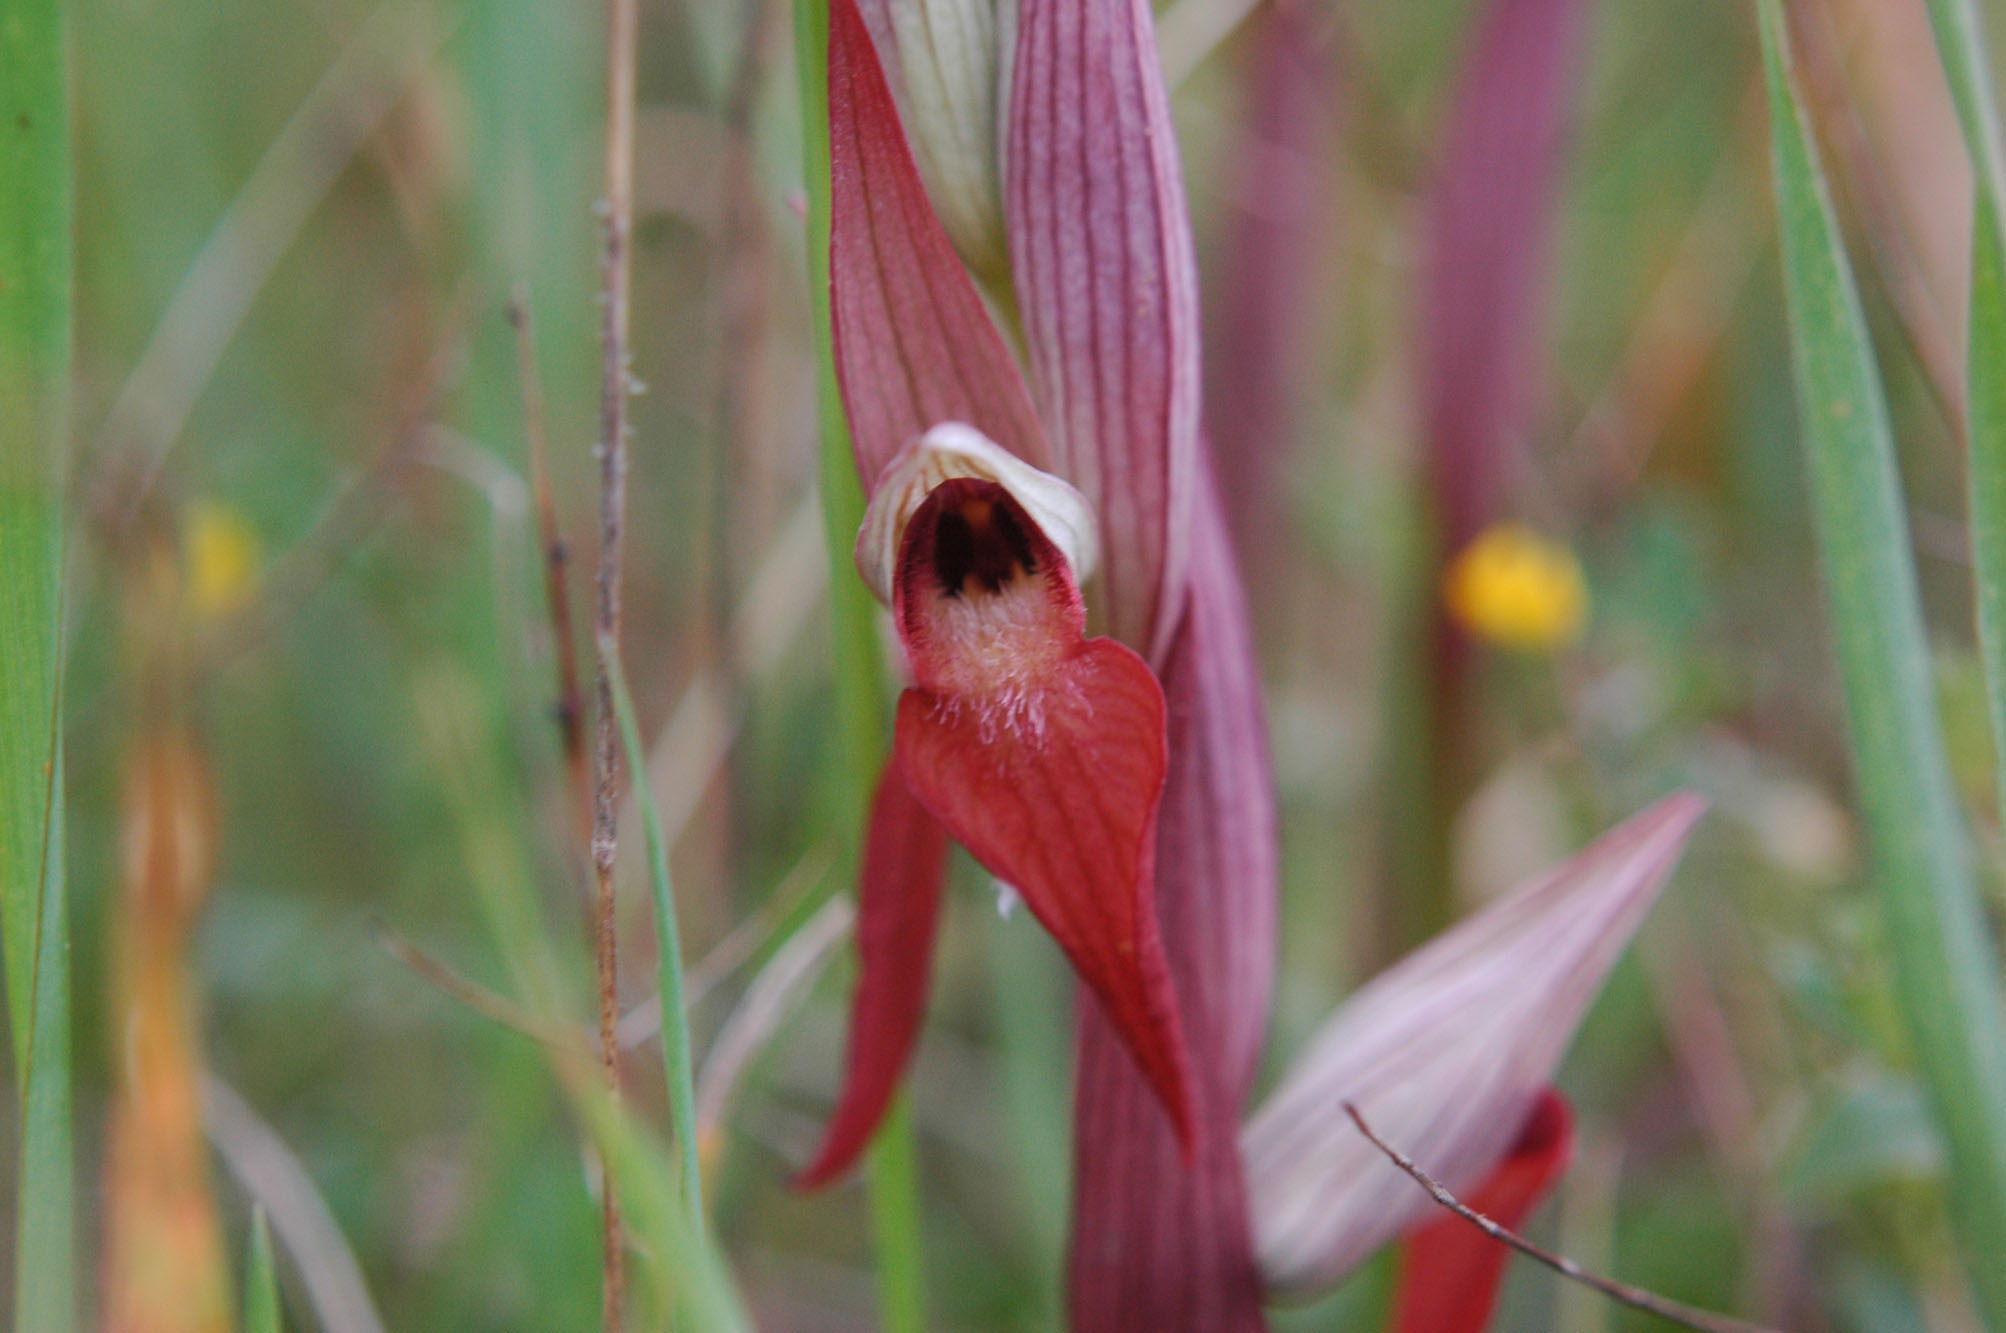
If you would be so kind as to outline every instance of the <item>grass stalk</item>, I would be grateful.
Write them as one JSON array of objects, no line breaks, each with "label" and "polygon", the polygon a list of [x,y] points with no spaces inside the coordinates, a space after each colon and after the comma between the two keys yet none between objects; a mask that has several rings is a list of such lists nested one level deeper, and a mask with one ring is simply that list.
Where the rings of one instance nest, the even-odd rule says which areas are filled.
[{"label": "grass stalk", "polygon": [[[876,610],[861,580],[851,572],[853,546],[866,502],[852,454],[834,358],[830,294],[831,197],[827,75],[828,0],[795,0],[794,15],[807,203],[808,269],[818,367],[819,472],[828,555],[830,611],[834,656],[836,760],[832,766],[837,796],[833,814],[852,883],[860,852],[862,832],[889,734],[888,692],[875,624]],[[882,1123],[868,1157],[884,1328],[890,1333],[918,1333],[925,1327],[923,1253],[912,1121],[902,1101]]]},{"label": "grass stalk", "polygon": [[696,1117],[692,1050],[685,995],[681,942],[668,865],[667,848],[656,805],[648,788],[646,755],[622,663],[616,645],[601,641],[599,651],[608,673],[619,728],[642,815],[658,937],[658,984],[661,1006],[660,1035],[663,1049],[669,1108],[681,1166],[682,1191],[692,1234],[701,1242],[706,1233]]},{"label": "grass stalk", "polygon": [[65,1330],[74,1322],[74,1189],[71,1130],[69,960],[64,868],[61,661],[63,519],[73,316],[73,182],[69,124],[68,17],[64,0],[11,0],[0,12],[0,316],[0,641],[0,877],[0,942],[21,1126],[14,1313],[14,1327]]},{"label": "grass stalk", "polygon": [[2006,1323],[2006,1139],[2006,1029],[1997,970],[1945,754],[1888,412],[1858,296],[1791,68],[1789,41],[1780,0],[1759,0],[1759,19],[1772,125],[1779,227],[1792,355],[1826,582],[1851,728],[1853,757],[1902,1008],[1949,1152],[1948,1201],[1978,1302],[1994,1328]]},{"label": "grass stalk", "polygon": [[[627,415],[630,373],[628,346],[638,0],[607,0],[605,182],[603,195],[601,429],[598,448],[601,488],[596,634],[600,644],[618,644],[621,630],[627,459]],[[617,1105],[619,1095],[616,870],[617,854],[618,762],[608,654],[602,647],[597,664],[593,811],[591,849],[596,891],[596,960],[601,1072],[609,1095]],[[623,1326],[624,1248],[616,1175],[608,1170],[603,1185],[603,1326],[612,1333]]]}]

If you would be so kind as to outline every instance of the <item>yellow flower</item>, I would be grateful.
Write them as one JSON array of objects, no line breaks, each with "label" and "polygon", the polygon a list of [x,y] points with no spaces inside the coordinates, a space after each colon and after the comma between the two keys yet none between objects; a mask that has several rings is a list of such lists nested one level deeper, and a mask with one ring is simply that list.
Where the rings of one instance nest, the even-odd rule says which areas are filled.
[{"label": "yellow flower", "polygon": [[204,502],[194,505],[186,528],[185,557],[189,592],[195,611],[205,617],[222,616],[238,609],[248,600],[257,580],[260,546],[256,533],[237,511],[222,505]]},{"label": "yellow flower", "polygon": [[1444,576],[1444,595],[1450,614],[1470,635],[1505,647],[1533,651],[1553,649],[1577,638],[1588,613],[1588,594],[1580,566],[1570,549],[1517,522],[1500,522],[1485,529],[1455,559]]}]

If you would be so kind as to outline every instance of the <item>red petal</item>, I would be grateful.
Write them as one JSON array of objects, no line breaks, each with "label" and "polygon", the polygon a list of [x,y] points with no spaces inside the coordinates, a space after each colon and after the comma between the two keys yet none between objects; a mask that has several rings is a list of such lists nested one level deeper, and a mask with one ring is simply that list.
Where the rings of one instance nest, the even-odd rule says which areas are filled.
[{"label": "red petal", "polygon": [[857,0],[830,0],[829,95],[832,200],[831,287],[835,355],[858,465],[868,488],[902,445],[934,425],[949,420],[966,422],[1035,466],[1045,467],[1045,445],[1024,381],[930,203],[901,125],[895,104]]},{"label": "red petal", "polygon": [[1091,639],[1019,691],[1002,714],[988,700],[942,697],[910,689],[900,699],[897,723],[898,756],[914,792],[985,868],[1014,887],[1096,994],[1187,1148],[1193,1140],[1188,1061],[1153,902],[1156,821],[1166,768],[1164,695],[1137,654],[1109,639]]},{"label": "red petal", "polygon": [[1276,828],[1257,669],[1220,506],[1209,479],[1200,496],[1192,538],[1192,582],[1185,623],[1173,644],[1162,676],[1170,714],[1170,769],[1159,822],[1157,908],[1193,1057],[1199,1138],[1195,1163],[1178,1171],[1178,1148],[1159,1118],[1147,1112],[1150,1095],[1099,1014],[1082,1010],[1076,1109],[1075,1204],[1068,1273],[1070,1327],[1077,1333],[1247,1333],[1264,1327],[1238,1138],[1241,1112],[1259,1057],[1266,1022],[1275,943]]},{"label": "red petal", "polygon": [[848,1170],[871,1138],[901,1080],[921,1025],[937,926],[946,852],[946,831],[911,795],[895,756],[888,761],[873,802],[862,864],[857,935],[861,974],[853,1001],[843,1090],[817,1155],[793,1182],[797,1189],[815,1189]]},{"label": "red petal", "polygon": [[[1397,1333],[1481,1333],[1489,1322],[1510,1250],[1459,1217],[1444,1215],[1414,1232],[1408,1242],[1393,1326]],[[1565,1169],[1572,1149],[1572,1115],[1565,1099],[1550,1087],[1536,1100],[1510,1153],[1480,1188],[1463,1200],[1469,1207],[1512,1230],[1518,1229]]]},{"label": "red petal", "polygon": [[1171,114],[1156,50],[1149,0],[1021,0],[1006,120],[1005,213],[1019,309],[1056,470],[1085,493],[1100,514],[1111,632],[1160,665],[1185,595],[1186,537],[1198,484],[1199,326],[1195,263]]}]

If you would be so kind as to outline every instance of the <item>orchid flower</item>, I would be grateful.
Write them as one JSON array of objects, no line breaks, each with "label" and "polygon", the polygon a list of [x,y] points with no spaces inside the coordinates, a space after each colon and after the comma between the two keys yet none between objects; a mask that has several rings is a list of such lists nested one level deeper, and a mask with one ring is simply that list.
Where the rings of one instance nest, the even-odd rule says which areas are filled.
[{"label": "orchid flower", "polygon": [[1196,277],[1176,149],[1146,0],[831,0],[828,33],[833,347],[857,464],[869,497],[855,560],[891,618],[908,679],[861,859],[858,979],[843,1086],[824,1141],[799,1183],[823,1184],[854,1163],[897,1088],[920,1028],[949,839],[1021,896],[1082,979],[1068,1306],[1074,1329],[1260,1330],[1267,1297],[1333,1278],[1416,1220],[1427,1196],[1390,1188],[1339,1106],[1347,1098],[1465,1189],[1505,1161],[1579,1016],[1667,872],[1697,806],[1676,800],[1611,836],[1567,869],[1457,927],[1360,993],[1242,1130],[1267,1018],[1275,946],[1275,819],[1258,682],[1245,602],[1199,417]]},{"label": "orchid flower", "polygon": [[833,0],[830,7],[831,293],[835,354],[858,467],[870,496],[857,564],[892,615],[911,680],[867,833],[860,898],[860,972],[843,1090],[827,1136],[801,1183],[826,1182],[853,1163],[894,1092],[919,1028],[947,835],[1018,892],[1082,977],[1077,1203],[1071,1280],[1076,1325],[1151,1323],[1163,1271],[1184,1270],[1207,1295],[1186,1313],[1205,1327],[1257,1326],[1259,1307],[1237,1130],[1265,1028],[1274,943],[1274,816],[1256,672],[1238,575],[1199,436],[1196,275],[1172,128],[1146,0],[1026,0],[999,10],[986,0]]}]

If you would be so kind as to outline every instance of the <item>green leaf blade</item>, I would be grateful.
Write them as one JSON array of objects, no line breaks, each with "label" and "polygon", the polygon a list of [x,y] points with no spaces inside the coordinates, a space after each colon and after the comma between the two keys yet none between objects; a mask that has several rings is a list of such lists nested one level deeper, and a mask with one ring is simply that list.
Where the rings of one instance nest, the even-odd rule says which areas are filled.
[{"label": "green leaf blade", "polygon": [[1944,751],[1889,417],[1857,293],[1800,100],[1791,83],[1787,36],[1779,0],[1762,0],[1759,11],[1773,135],[1778,215],[1793,361],[1822,558],[1850,724],[1855,768],[1904,1015],[1950,1152],[1949,1205],[1979,1301],[1996,1327],[2006,1322],[2006,1144],[2006,1033],[1998,977]]},{"label": "green leaf blade", "polygon": [[0,10],[0,308],[0,663],[0,903],[0,946],[21,1123],[14,1327],[61,1331],[74,1325],[75,1223],[70,1057],[69,945],[64,870],[60,700],[63,518],[73,312],[73,190],[69,119],[67,12],[62,0],[12,0]]},{"label": "green leaf blade", "polygon": [[245,1268],[242,1322],[243,1333],[282,1333],[282,1317],[271,1238],[265,1215],[261,1207],[254,1214]]},{"label": "green leaf blade", "polygon": [[627,764],[642,815],[656,922],[658,951],[658,987],[661,1009],[660,1034],[663,1047],[668,1099],[681,1169],[681,1189],[691,1231],[699,1243],[707,1243],[694,1087],[693,1057],[683,979],[682,948],[668,865],[668,848],[647,777],[647,756],[617,644],[602,635],[597,647],[607,676]]}]

